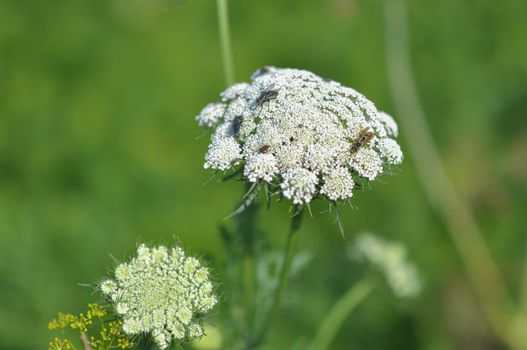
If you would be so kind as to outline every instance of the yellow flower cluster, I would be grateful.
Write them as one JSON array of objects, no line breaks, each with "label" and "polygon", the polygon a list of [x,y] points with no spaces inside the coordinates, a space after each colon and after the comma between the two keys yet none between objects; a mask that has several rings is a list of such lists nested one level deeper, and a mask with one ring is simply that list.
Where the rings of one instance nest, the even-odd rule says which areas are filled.
[{"label": "yellow flower cluster", "polygon": [[57,318],[48,323],[49,330],[63,330],[64,338],[55,337],[49,344],[48,350],[78,350],[72,341],[67,338],[65,334],[68,329],[78,330],[82,336],[89,340],[91,347],[95,350],[107,350],[116,348],[127,349],[132,347],[133,343],[124,333],[122,329],[122,320],[106,320],[104,319],[108,312],[97,304],[88,304],[88,309],[86,313],[81,313],[78,315],[59,313]]},{"label": "yellow flower cluster", "polygon": [[54,340],[49,342],[49,346],[48,349],[51,350],[68,350],[75,349],[75,348],[68,339],[61,339],[55,336]]},{"label": "yellow flower cluster", "polygon": [[48,323],[48,329],[53,330],[63,329],[70,325],[73,321],[75,316],[71,314],[69,314],[59,313],[57,319],[53,319],[52,321]]}]

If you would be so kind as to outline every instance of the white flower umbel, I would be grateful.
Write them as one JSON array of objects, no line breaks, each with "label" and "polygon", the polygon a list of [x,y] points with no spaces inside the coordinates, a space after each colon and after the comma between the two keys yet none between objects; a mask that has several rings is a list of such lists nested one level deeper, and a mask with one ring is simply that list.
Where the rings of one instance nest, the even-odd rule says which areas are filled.
[{"label": "white flower umbel", "polygon": [[321,194],[326,195],[330,199],[334,201],[346,199],[351,198],[353,188],[355,184],[351,175],[349,171],[342,167],[338,167],[323,175],[323,184],[321,187]]},{"label": "white flower umbel", "polygon": [[202,265],[196,258],[186,256],[183,250],[179,246],[171,249],[161,246],[150,248],[144,245],[140,245],[137,250],[137,256],[130,261],[119,265],[115,271],[115,280],[105,280],[99,286],[101,291],[112,301],[116,311],[123,321],[123,330],[127,335],[150,334],[160,349],[166,349],[174,341],[188,341],[203,335],[199,317],[214,307],[217,302],[209,276],[208,269]]},{"label": "white flower umbel", "polygon": [[276,158],[271,154],[256,154],[248,159],[244,169],[244,174],[250,182],[254,182],[260,179],[270,182],[274,176],[278,171]]},{"label": "white flower umbel", "polygon": [[200,124],[201,125],[209,127],[213,126],[215,124],[222,118],[225,111],[225,105],[221,103],[210,103],[205,107],[197,118]]},{"label": "white flower umbel", "polygon": [[281,185],[282,190],[285,197],[292,200],[293,204],[305,204],[310,202],[315,192],[318,180],[316,174],[304,168],[295,168],[283,174],[283,181]]},{"label": "white flower umbel", "polygon": [[241,158],[241,148],[240,146],[233,137],[229,137],[219,138],[219,137],[214,139],[210,146],[206,156],[205,168],[211,168],[221,170],[225,170],[237,164]]},{"label": "white flower umbel", "polygon": [[393,292],[397,297],[404,298],[414,297],[420,293],[421,289],[421,282],[416,268],[412,263],[407,260],[406,251],[405,247],[401,244],[396,242],[389,242],[381,238],[369,233],[362,233],[357,239],[350,252],[352,256],[368,261],[380,269],[385,276],[389,286]]},{"label": "white flower umbel", "polygon": [[379,148],[381,151],[381,153],[386,160],[388,164],[397,164],[401,163],[403,159],[403,155],[400,147],[395,140],[391,139],[384,139],[379,142]]},{"label": "white flower umbel", "polygon": [[308,204],[313,198],[322,197],[333,201],[351,198],[354,184],[361,178],[372,182],[390,165],[399,164],[403,158],[400,148],[394,139],[398,133],[397,125],[391,116],[377,110],[373,103],[356,91],[331,80],[324,79],[310,72],[302,70],[265,67],[253,74],[251,83],[237,83],[221,93],[221,101],[206,106],[196,118],[200,125],[213,129],[212,142],[205,157],[205,168],[223,171],[241,166],[243,175],[247,181],[268,183],[281,190],[282,195],[296,204]]}]

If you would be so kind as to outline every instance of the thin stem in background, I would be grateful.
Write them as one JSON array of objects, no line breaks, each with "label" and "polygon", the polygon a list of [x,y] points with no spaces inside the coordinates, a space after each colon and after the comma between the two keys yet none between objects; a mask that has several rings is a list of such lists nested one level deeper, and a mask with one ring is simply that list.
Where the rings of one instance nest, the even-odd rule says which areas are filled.
[{"label": "thin stem in background", "polygon": [[312,344],[310,348],[312,350],[325,350],[329,348],[333,340],[338,333],[343,323],[356,307],[370,295],[374,287],[374,282],[368,279],[364,279],[349,288],[347,292],[337,301],[320,325],[315,336]]},{"label": "thin stem in background", "polygon": [[398,117],[405,131],[410,152],[414,160],[418,176],[423,185],[424,191],[433,207],[444,217],[453,241],[459,252],[469,279],[490,324],[498,336],[511,347],[520,349],[509,337],[507,328],[511,322],[505,308],[510,300],[504,282],[497,266],[480,232],[472,213],[456,192],[447,175],[438,150],[433,141],[416,89],[411,68],[408,40],[405,3],[401,0],[385,0],[386,59],[388,78]]},{"label": "thin stem in background", "polygon": [[218,27],[219,31],[219,35],[223,67],[225,82],[227,86],[233,85],[235,81],[231,46],[230,33],[229,21],[228,6],[227,0],[217,0]]},{"label": "thin stem in background", "polygon": [[256,347],[265,341],[270,329],[276,320],[278,316],[282,303],[283,297],[285,293],[287,282],[289,276],[291,265],[296,248],[297,234],[302,222],[303,210],[302,210],[292,217],[284,251],[281,269],[279,279],[279,283],[276,290],[270,311],[263,324],[261,331],[255,341],[254,346]]}]

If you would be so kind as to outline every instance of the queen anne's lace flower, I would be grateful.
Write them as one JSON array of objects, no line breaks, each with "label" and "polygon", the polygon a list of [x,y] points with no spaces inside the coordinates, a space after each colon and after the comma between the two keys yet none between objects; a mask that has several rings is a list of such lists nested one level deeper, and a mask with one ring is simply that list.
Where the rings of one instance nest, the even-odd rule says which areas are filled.
[{"label": "queen anne's lace flower", "polygon": [[354,184],[360,178],[371,181],[384,172],[385,166],[401,163],[403,158],[399,145],[393,138],[398,135],[397,123],[389,115],[376,109],[373,103],[356,91],[331,80],[324,79],[304,70],[265,67],[253,74],[251,84],[239,83],[230,87],[221,94],[221,101],[207,105],[196,118],[199,124],[214,129],[212,142],[206,155],[205,167],[217,170],[228,170],[242,163],[244,177],[250,182],[267,182],[281,188],[283,196],[298,204],[306,204],[319,195],[332,201],[350,199]]},{"label": "queen anne's lace flower", "polygon": [[123,319],[123,329],[126,334],[131,335],[150,333],[160,349],[166,349],[172,341],[186,341],[202,336],[203,332],[199,317],[214,307],[217,302],[209,276],[207,268],[202,266],[196,258],[186,256],[180,247],[169,249],[163,246],[151,248],[141,244],[137,251],[137,256],[127,263],[120,264],[115,271],[115,280],[105,280],[100,285],[100,290],[113,301],[117,314]]},{"label": "queen anne's lace flower", "polygon": [[413,297],[420,293],[422,286],[416,267],[411,262],[407,260],[406,249],[402,244],[394,242],[389,242],[381,238],[369,233],[363,233],[358,237],[354,246],[352,246],[350,252],[352,256],[364,259],[371,263],[383,272],[390,287],[395,295],[400,298]]}]

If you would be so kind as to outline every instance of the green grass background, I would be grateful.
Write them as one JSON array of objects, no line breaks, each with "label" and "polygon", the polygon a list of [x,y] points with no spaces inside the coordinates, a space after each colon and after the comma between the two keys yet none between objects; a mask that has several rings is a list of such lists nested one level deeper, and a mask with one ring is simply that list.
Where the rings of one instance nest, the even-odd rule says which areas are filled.
[{"label": "green grass background", "polygon": [[[80,312],[93,297],[90,290],[76,284],[98,281],[114,264],[109,254],[122,259],[130,255],[139,241],[171,243],[175,235],[194,253],[204,253],[213,263],[225,256],[217,230],[218,223],[230,212],[244,190],[240,183],[202,185],[211,175],[201,167],[208,142],[193,117],[224,88],[214,0],[175,1],[143,0],[0,0],[0,349],[44,349],[51,336],[46,323],[59,311]],[[426,1],[408,0],[413,69],[429,124],[451,177],[464,200],[470,205],[511,289],[518,295],[527,249],[527,6],[524,0]],[[401,304],[382,291],[370,297],[344,325],[332,348],[338,349],[500,349],[478,307],[442,218],[430,208],[415,173],[413,161],[409,156],[394,176],[385,177],[370,190],[354,194],[355,209],[347,208],[343,212],[349,241],[362,229],[404,242],[421,272],[425,288],[421,298]],[[394,113],[385,67],[383,0],[255,1],[231,0],[230,5],[232,40],[237,80],[247,80],[253,71],[264,65],[304,68],[354,87],[375,102],[378,108]],[[332,304],[359,276],[346,256],[343,241],[331,215],[319,214],[323,206],[315,205],[315,216],[306,220],[300,235],[300,249],[313,253],[313,260],[293,282],[279,332],[274,333],[270,349],[301,349]],[[261,213],[261,222],[275,248],[282,247],[289,220],[285,202]],[[401,144],[413,136],[401,131]]]}]

